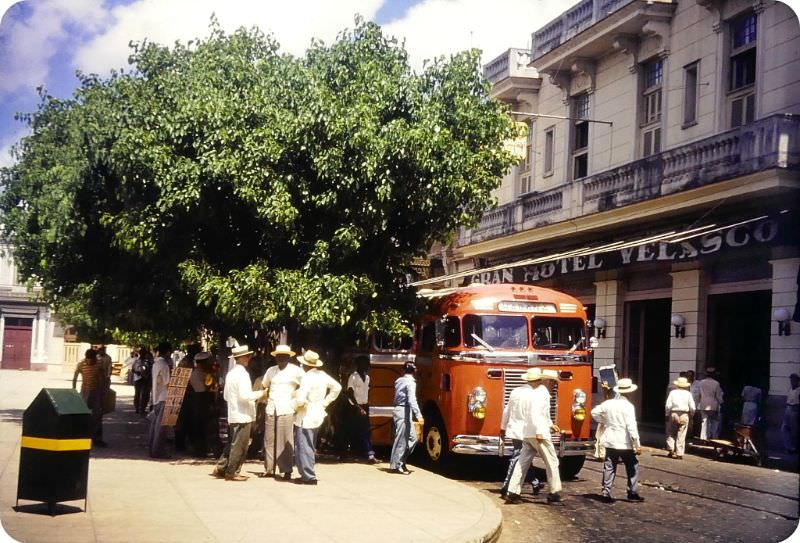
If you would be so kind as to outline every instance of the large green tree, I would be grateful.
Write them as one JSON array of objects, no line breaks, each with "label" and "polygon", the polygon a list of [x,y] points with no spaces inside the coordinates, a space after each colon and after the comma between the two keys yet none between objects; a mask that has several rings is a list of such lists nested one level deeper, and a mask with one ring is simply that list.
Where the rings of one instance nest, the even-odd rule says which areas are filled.
[{"label": "large green tree", "polygon": [[476,50],[431,62],[420,74],[411,70],[404,48],[373,24],[358,20],[355,29],[343,32],[331,46],[314,42],[302,58],[280,53],[278,43],[254,29],[225,34],[212,20],[210,37],[171,48],[145,42],[133,46],[129,69],[106,77],[82,76],[72,99],[58,100],[44,93],[38,111],[24,117],[33,132],[16,147],[17,164],[1,172],[4,236],[15,248],[21,274],[42,286],[44,299],[88,335],[144,333],[183,338],[203,327],[239,333],[247,329],[272,329],[287,324],[308,328],[378,329],[395,333],[402,331],[401,315],[412,307],[413,293],[405,285],[411,259],[425,253],[432,243],[449,239],[458,226],[473,223],[492,203],[491,192],[514,160],[502,145],[516,130],[500,104],[490,99]]}]

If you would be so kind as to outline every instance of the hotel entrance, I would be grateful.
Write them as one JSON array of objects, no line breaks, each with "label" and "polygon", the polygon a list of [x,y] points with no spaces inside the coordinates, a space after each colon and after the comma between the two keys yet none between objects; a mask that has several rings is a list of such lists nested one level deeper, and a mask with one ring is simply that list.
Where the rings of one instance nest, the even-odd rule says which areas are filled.
[{"label": "hotel entrance", "polygon": [[641,422],[663,424],[664,416],[664,406],[669,378],[670,332],[671,298],[628,302],[625,305],[625,345],[623,371],[622,376],[630,377],[639,387],[637,391],[630,395],[630,399],[637,408],[637,417]]},{"label": "hotel entrance", "polygon": [[748,292],[712,295],[708,296],[708,315],[709,321],[707,346],[708,364],[717,367],[727,404],[735,404],[731,400],[738,398],[743,387],[749,383],[762,389],[765,396],[768,392],[770,368],[771,291],[766,290]]}]

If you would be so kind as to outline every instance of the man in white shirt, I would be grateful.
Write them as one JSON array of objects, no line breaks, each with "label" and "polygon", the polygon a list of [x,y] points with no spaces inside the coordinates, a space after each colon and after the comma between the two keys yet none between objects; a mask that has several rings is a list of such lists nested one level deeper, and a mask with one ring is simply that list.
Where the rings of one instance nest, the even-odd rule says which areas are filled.
[{"label": "man in white shirt", "polygon": [[265,472],[262,476],[276,476],[276,470],[281,471],[284,480],[290,480],[294,465],[293,433],[295,409],[293,397],[304,375],[304,371],[291,361],[296,353],[287,345],[278,345],[271,353],[278,364],[268,368],[262,380],[263,388],[268,391],[268,396],[266,408],[264,443],[265,457]]},{"label": "man in white shirt", "polygon": [[603,502],[610,503],[614,502],[611,492],[615,478],[617,465],[620,461],[624,463],[628,479],[627,492],[628,500],[640,502],[645,500],[638,493],[639,463],[636,456],[641,454],[641,448],[634,407],[624,395],[634,391],[638,388],[628,377],[619,380],[613,390],[621,395],[619,397],[606,400],[592,410],[591,415],[595,421],[604,425],[604,430],[601,438],[606,452],[603,469],[602,490]]},{"label": "man in white shirt", "polygon": [[162,343],[157,346],[156,351],[157,356],[153,362],[152,373],[152,397],[153,409],[151,415],[151,424],[149,434],[149,453],[152,458],[163,458],[168,456],[165,450],[166,427],[162,426],[162,422],[170,377],[170,368],[167,360],[170,356],[171,346],[167,343]]},{"label": "man in white shirt", "polygon": [[695,411],[695,403],[689,389],[691,385],[686,377],[680,377],[672,384],[676,387],[670,391],[665,404],[665,415],[668,421],[668,431],[666,442],[669,458],[682,459],[685,451],[685,441],[689,423]]},{"label": "man in white shirt", "polygon": [[301,478],[295,481],[299,484],[316,485],[315,463],[316,443],[318,432],[327,414],[326,409],[338,396],[342,388],[340,384],[319,368],[324,365],[316,352],[308,350],[296,359],[304,366],[306,370],[296,394],[295,404],[296,408],[294,427],[295,462]]},{"label": "man in white shirt", "polygon": [[226,481],[246,481],[248,477],[238,474],[245,460],[251,432],[251,426],[256,414],[255,401],[260,399],[266,395],[266,391],[254,390],[246,368],[253,353],[247,345],[240,345],[232,350],[231,355],[237,364],[227,375],[225,380],[224,395],[227,405],[228,413],[229,441],[212,474],[219,478],[224,477]]},{"label": "man in white shirt", "polygon": [[350,374],[346,385],[347,397],[350,409],[347,414],[347,436],[351,452],[357,450],[366,457],[367,461],[372,464],[377,463],[371,441],[371,432],[369,416],[369,397],[370,377],[368,373],[370,364],[368,357],[361,355],[356,358],[356,370]]},{"label": "man in white shirt", "polygon": [[697,407],[701,415],[701,425],[700,438],[704,440],[713,439],[719,437],[720,416],[720,412],[723,401],[723,392],[719,383],[715,378],[715,367],[708,367],[706,370],[706,377],[699,382],[697,390],[698,396]]},{"label": "man in white shirt", "polygon": [[[533,389],[527,385],[523,385],[512,390],[507,403],[502,413],[500,437],[500,447],[504,446],[503,441],[507,439],[511,439],[513,450],[507,472],[500,494],[503,499],[507,498],[509,484],[514,470],[518,462],[523,446],[523,429],[528,418],[524,407],[523,400],[527,394],[532,393]],[[534,495],[538,495],[542,486],[535,477],[532,482]],[[525,474],[525,479],[531,471],[529,466]]]},{"label": "man in white shirt", "polygon": [[558,379],[558,374],[553,370],[543,370],[537,366],[527,370],[522,377],[527,382],[529,391],[525,391],[520,400],[518,415],[523,422],[520,429],[523,437],[523,444],[519,459],[514,468],[508,488],[506,503],[519,503],[523,474],[531,465],[535,453],[539,454],[544,462],[549,486],[548,503],[556,503],[561,502],[560,492],[561,486],[558,457],[552,443],[551,432],[560,432],[560,428],[554,424],[550,417],[551,390],[554,382]]}]

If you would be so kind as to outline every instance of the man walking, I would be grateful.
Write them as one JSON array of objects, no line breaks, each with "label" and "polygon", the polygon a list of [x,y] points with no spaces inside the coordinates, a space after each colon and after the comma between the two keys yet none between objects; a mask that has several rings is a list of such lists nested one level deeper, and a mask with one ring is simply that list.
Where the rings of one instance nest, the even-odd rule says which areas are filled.
[{"label": "man walking", "polygon": [[395,473],[407,475],[411,473],[406,466],[406,460],[413,451],[417,442],[416,432],[412,427],[412,415],[419,423],[425,423],[416,398],[416,381],[414,377],[416,370],[416,365],[411,362],[405,362],[403,369],[403,375],[396,380],[394,386],[394,401],[393,420],[394,438],[390,460],[390,470]]},{"label": "man walking", "polygon": [[151,414],[151,422],[149,434],[149,455],[154,458],[163,458],[168,456],[165,451],[166,429],[162,422],[170,377],[170,367],[168,361],[172,349],[170,343],[162,343],[157,346],[156,351],[157,356],[154,361],[152,371],[152,392],[153,410]]},{"label": "man walking", "polygon": [[680,377],[672,383],[675,387],[669,394],[665,404],[665,412],[668,422],[668,431],[666,442],[669,458],[683,459],[686,436],[689,424],[695,411],[695,404],[689,389],[691,385],[686,377]]},{"label": "man walking", "polygon": [[294,457],[293,443],[294,439],[293,431],[295,410],[293,397],[304,376],[303,370],[291,361],[296,353],[287,345],[278,345],[271,353],[278,364],[267,369],[262,381],[263,387],[268,393],[266,409],[264,441],[265,461],[265,471],[261,477],[275,476],[277,469],[281,472],[284,480],[289,480],[293,471]]},{"label": "man walking", "polygon": [[543,370],[537,366],[527,370],[521,377],[528,383],[529,391],[525,391],[520,401],[520,414],[524,421],[521,430],[523,437],[522,451],[514,468],[508,488],[506,503],[519,503],[523,473],[530,468],[534,456],[537,452],[544,462],[549,489],[547,503],[560,503],[561,484],[558,458],[552,443],[551,432],[560,432],[560,428],[554,424],[550,417],[551,390],[554,382],[558,379],[558,374],[553,370]]},{"label": "man walking", "polygon": [[706,377],[699,382],[697,389],[699,398],[697,407],[701,415],[701,425],[700,438],[704,440],[713,439],[719,437],[720,417],[720,412],[723,401],[723,392],[719,383],[715,378],[715,367],[708,367],[706,370]]},{"label": "man walking", "polygon": [[81,383],[80,394],[91,411],[91,418],[92,446],[103,447],[107,445],[102,439],[102,416],[103,384],[104,377],[102,365],[97,361],[97,352],[89,348],[85,353],[85,358],[77,364],[72,382],[72,388],[76,389],[78,376],[81,375]]},{"label": "man walking", "polygon": [[[526,405],[523,401],[526,395],[533,393],[533,389],[527,385],[522,385],[512,390],[502,415],[500,437],[500,446],[504,446],[503,441],[507,439],[511,439],[513,450],[506,476],[500,494],[503,499],[507,498],[509,484],[514,470],[518,462],[523,447],[524,431],[529,415],[525,409]],[[538,495],[542,486],[535,477],[532,483],[534,495]],[[524,474],[526,480],[531,470],[529,465]]]},{"label": "man walking", "polygon": [[296,359],[307,368],[297,391],[295,403],[296,409],[294,425],[294,439],[296,462],[301,478],[295,481],[299,484],[316,485],[315,463],[316,443],[319,430],[326,416],[326,409],[338,396],[342,388],[340,384],[319,368],[323,367],[323,362],[315,351],[308,350]]},{"label": "man walking", "polygon": [[232,350],[231,355],[236,364],[226,377],[224,391],[224,398],[227,402],[229,435],[228,443],[216,466],[212,475],[230,481],[244,481],[249,478],[238,473],[245,460],[250,438],[252,423],[256,416],[255,401],[265,396],[267,391],[258,390],[254,391],[247,368],[253,351],[246,345],[239,345]]},{"label": "man walking", "polygon": [[367,462],[373,464],[377,462],[371,443],[371,432],[369,416],[369,397],[370,377],[368,373],[370,364],[368,357],[362,355],[356,358],[356,370],[350,374],[347,382],[346,391],[349,408],[347,414],[347,438],[351,452],[356,450],[366,458]]},{"label": "man walking", "polygon": [[603,469],[602,488],[602,498],[605,503],[613,503],[612,489],[616,474],[617,465],[622,461],[625,466],[628,480],[627,495],[629,501],[641,502],[645,499],[638,494],[639,464],[636,456],[642,453],[633,404],[624,395],[635,391],[638,387],[628,378],[622,378],[612,390],[620,394],[619,397],[606,400],[591,411],[592,418],[605,426],[602,438],[606,453]]}]

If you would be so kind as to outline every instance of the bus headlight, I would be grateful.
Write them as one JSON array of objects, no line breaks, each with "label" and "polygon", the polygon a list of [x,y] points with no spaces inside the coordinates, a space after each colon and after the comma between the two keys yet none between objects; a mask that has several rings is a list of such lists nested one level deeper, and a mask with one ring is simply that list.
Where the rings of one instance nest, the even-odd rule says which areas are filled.
[{"label": "bus headlight", "polygon": [[477,419],[484,419],[486,412],[487,393],[482,387],[476,386],[470,393],[468,397],[468,410],[473,417]]},{"label": "bus headlight", "polygon": [[580,389],[575,389],[573,393],[572,412],[573,419],[580,422],[586,419],[586,404],[587,396],[585,392]]}]

